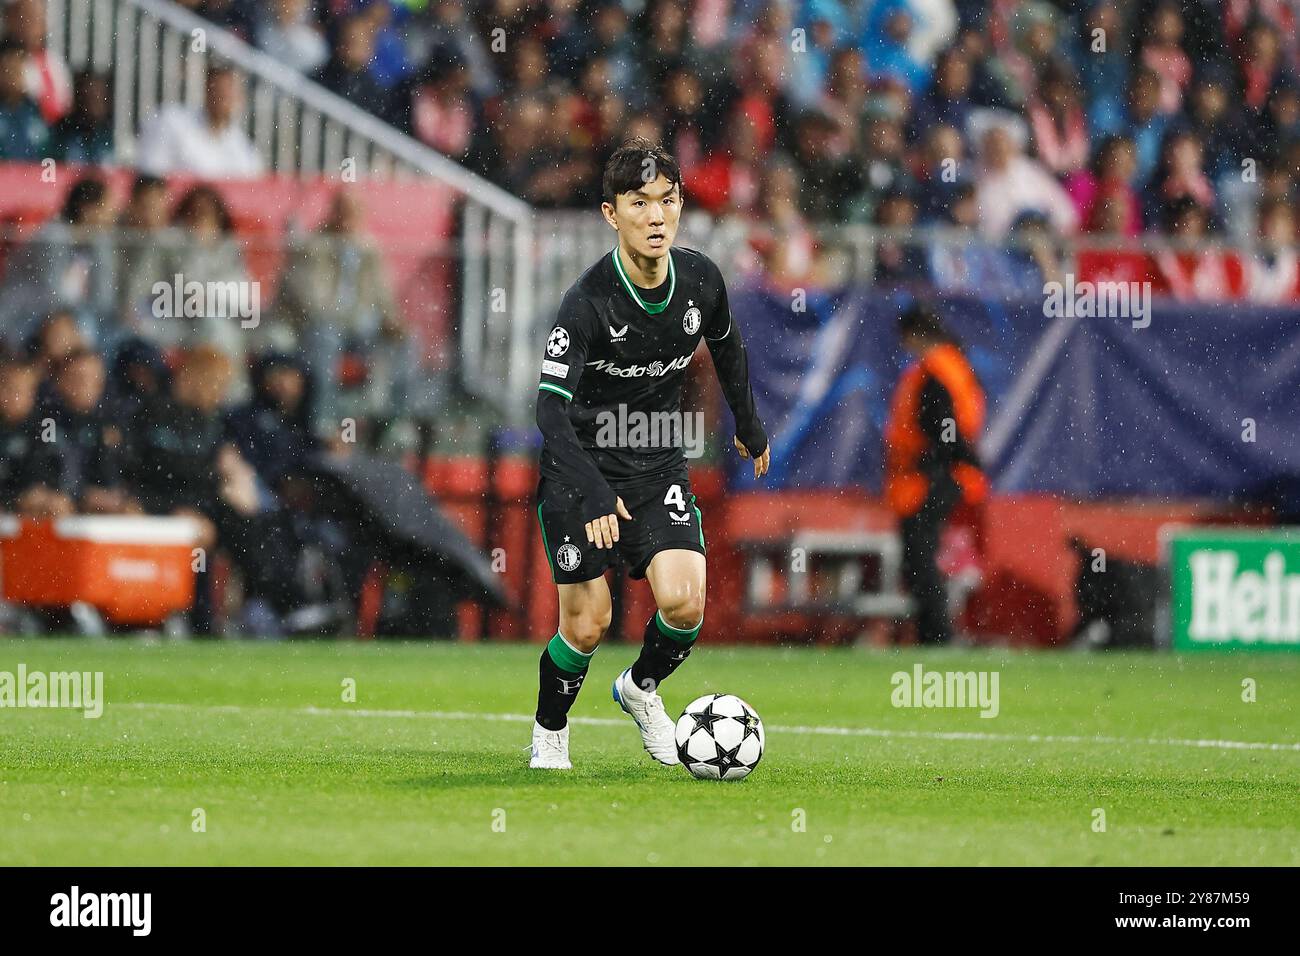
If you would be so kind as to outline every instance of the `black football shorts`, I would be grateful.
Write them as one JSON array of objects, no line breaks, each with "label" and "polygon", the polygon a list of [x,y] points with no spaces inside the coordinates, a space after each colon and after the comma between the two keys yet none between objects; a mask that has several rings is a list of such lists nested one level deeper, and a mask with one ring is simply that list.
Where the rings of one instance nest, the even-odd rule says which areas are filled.
[{"label": "black football shorts", "polygon": [[544,476],[540,481],[537,494],[539,523],[554,582],[558,584],[574,584],[597,578],[620,559],[628,567],[631,578],[642,579],[652,558],[660,551],[680,549],[706,553],[701,514],[685,468],[669,476],[633,485],[613,486],[615,494],[621,497],[633,520],[619,519],[619,540],[612,549],[598,549],[587,540],[579,493]]}]

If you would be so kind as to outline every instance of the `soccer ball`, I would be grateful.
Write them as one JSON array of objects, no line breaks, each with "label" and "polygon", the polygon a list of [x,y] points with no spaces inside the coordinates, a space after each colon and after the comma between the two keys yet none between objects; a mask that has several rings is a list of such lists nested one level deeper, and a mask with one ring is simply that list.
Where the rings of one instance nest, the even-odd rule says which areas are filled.
[{"label": "soccer ball", "polygon": [[752,707],[737,696],[726,694],[707,694],[691,702],[676,723],[675,738],[681,763],[693,776],[704,779],[739,780],[748,775],[758,763],[764,753],[765,739],[762,721]]}]

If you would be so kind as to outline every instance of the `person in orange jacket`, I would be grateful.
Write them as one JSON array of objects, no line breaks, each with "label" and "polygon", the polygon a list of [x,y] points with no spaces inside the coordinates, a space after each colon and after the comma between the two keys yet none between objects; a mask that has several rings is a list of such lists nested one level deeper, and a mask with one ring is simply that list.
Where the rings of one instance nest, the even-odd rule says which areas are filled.
[{"label": "person in orange jacket", "polygon": [[958,344],[930,308],[918,302],[901,315],[898,328],[903,347],[918,360],[904,370],[893,394],[889,418],[884,433],[885,455],[884,497],[899,521],[903,552],[903,581],[915,604],[918,639],[923,644],[945,644],[951,639],[946,583],[936,563],[940,532],[958,503],[979,504],[987,497],[987,481],[981,469],[976,446],[985,418],[985,396],[973,370]]}]

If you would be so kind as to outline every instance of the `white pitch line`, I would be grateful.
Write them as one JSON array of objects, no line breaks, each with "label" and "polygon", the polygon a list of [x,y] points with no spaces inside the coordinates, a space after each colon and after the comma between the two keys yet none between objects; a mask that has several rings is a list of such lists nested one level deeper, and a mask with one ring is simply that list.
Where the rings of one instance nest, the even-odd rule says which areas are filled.
[{"label": "white pitch line", "polygon": [[[1107,736],[1011,734],[969,731],[924,731],[858,727],[772,725],[766,728],[769,733],[784,734],[965,741],[1165,746],[1231,750],[1259,750],[1281,752],[1300,752],[1300,742],[1291,743],[1155,737],[1137,738]],[[145,709],[201,710],[234,713],[263,711],[322,716],[494,721],[532,724],[533,715],[502,713],[481,713],[458,711],[427,711],[392,709],[302,707],[298,708],[250,707],[239,705],[209,705],[178,703],[130,702],[108,705],[114,707]],[[571,723],[589,726],[625,726],[626,720],[575,716],[569,719]]]}]

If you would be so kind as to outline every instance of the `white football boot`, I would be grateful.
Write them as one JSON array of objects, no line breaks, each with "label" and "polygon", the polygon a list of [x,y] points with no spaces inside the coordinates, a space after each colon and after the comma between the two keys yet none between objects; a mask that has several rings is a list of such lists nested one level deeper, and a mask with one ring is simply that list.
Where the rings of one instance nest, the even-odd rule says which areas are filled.
[{"label": "white football boot", "polygon": [[531,750],[530,768],[561,770],[571,770],[571,764],[568,753],[569,729],[567,725],[559,731],[548,730],[535,721],[533,731]]},{"label": "white football boot", "polygon": [[637,687],[631,678],[630,667],[615,679],[612,689],[614,701],[618,703],[624,712],[631,716],[639,727],[646,751],[658,762],[671,766],[680,764],[675,738],[675,724],[665,713],[662,700],[657,693]]}]

